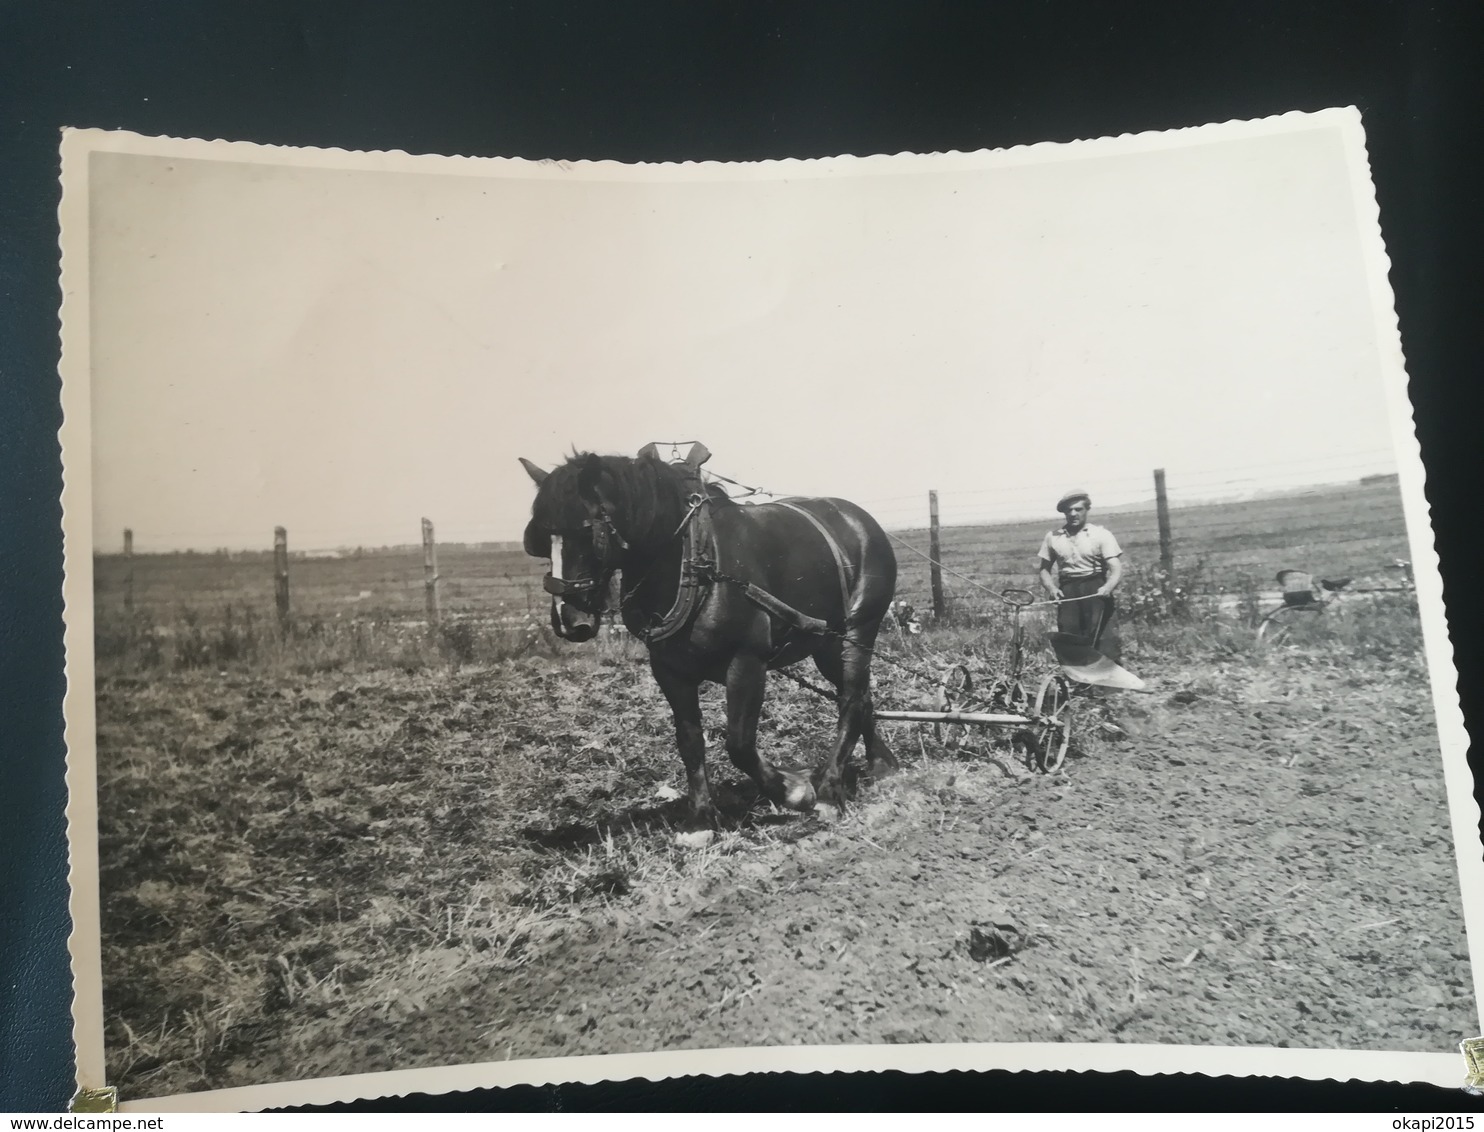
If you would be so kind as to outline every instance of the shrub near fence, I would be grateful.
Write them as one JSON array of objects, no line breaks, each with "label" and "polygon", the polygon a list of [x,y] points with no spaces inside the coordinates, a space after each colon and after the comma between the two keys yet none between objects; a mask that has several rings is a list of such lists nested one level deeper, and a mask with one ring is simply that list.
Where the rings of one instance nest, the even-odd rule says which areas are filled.
[{"label": "shrub near fence", "polygon": [[553,647],[540,586],[541,567],[517,548],[441,547],[439,567],[447,579],[440,586],[441,621],[429,631],[423,548],[411,547],[320,557],[290,557],[291,612],[280,630],[275,607],[273,553],[99,556],[95,563],[95,650],[99,664],[126,670],[255,667],[303,671],[382,665],[410,670],[441,663],[463,664],[494,661]]},{"label": "shrub near fence", "polygon": [[303,674],[361,668],[393,668],[411,672],[438,665],[488,663],[554,649],[555,638],[535,615],[524,613],[510,623],[447,617],[430,632],[426,623],[377,617],[347,619],[294,614],[282,629],[276,618],[228,603],[216,610],[184,605],[173,611],[103,612],[95,620],[95,654],[100,673],[138,673],[167,670],[250,668]]}]

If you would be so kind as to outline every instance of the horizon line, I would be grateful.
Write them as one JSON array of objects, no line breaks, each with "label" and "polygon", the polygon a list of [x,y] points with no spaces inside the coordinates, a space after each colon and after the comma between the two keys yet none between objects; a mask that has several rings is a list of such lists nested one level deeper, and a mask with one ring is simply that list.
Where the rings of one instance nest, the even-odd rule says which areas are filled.
[{"label": "horizon line", "polygon": [[[1302,495],[1318,491],[1334,491],[1393,483],[1400,477],[1398,472],[1378,472],[1361,477],[1282,488],[1261,488],[1247,492],[1189,500],[1171,504],[1171,511],[1253,502]],[[375,553],[422,550],[421,541],[409,540],[398,542],[371,543],[361,542],[311,543],[289,550],[290,558],[309,555],[338,556],[353,552]],[[226,543],[200,544],[162,549],[134,549],[133,556],[188,554],[273,554],[271,538],[252,545]],[[1055,520],[1052,515],[1027,513],[988,519],[948,520],[940,516],[940,528],[989,528]],[[506,538],[438,539],[436,545],[447,547],[480,548],[503,548],[521,545],[520,536]],[[1104,514],[1113,515],[1152,511],[1158,506],[1155,497],[1147,497],[1095,508]],[[883,529],[895,532],[929,530],[929,523],[925,522],[908,524],[882,523]],[[104,550],[95,544],[91,552],[93,557],[123,557],[124,549]]]}]

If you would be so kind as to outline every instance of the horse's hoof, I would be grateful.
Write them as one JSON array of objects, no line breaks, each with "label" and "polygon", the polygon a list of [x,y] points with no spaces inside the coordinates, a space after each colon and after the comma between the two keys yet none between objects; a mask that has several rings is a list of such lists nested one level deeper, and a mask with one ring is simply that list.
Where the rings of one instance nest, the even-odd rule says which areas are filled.
[{"label": "horse's hoof", "polygon": [[816,797],[814,788],[807,778],[801,778],[790,781],[784,794],[784,805],[788,808],[800,812],[812,810],[816,804]]},{"label": "horse's hoof", "polygon": [[838,777],[823,776],[818,780],[813,782],[816,810],[821,806],[829,806],[837,812],[843,812],[846,808],[847,797],[842,780]]},{"label": "horse's hoof", "polygon": [[714,838],[714,831],[710,829],[702,829],[691,832],[685,833],[677,833],[675,837],[675,843],[678,847],[686,849],[700,849],[710,844]]},{"label": "horse's hoof", "polygon": [[829,802],[817,801],[814,808],[813,813],[817,820],[826,824],[832,823],[838,819],[841,811],[839,807]]}]

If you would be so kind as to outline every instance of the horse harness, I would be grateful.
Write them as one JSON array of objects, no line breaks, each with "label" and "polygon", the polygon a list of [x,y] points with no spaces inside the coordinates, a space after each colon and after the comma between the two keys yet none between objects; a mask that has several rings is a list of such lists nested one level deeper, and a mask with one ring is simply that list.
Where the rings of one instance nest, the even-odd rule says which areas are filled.
[{"label": "horse harness", "polygon": [[849,613],[850,597],[854,587],[854,583],[845,554],[838,542],[823,523],[809,511],[787,500],[780,500],[777,504],[805,517],[824,539],[830,550],[836,565],[841,589],[842,603],[842,611]]},{"label": "horse harness", "polygon": [[[752,582],[726,574],[720,570],[711,507],[711,497],[701,479],[699,465],[686,463],[687,486],[686,500],[688,510],[677,532],[683,539],[680,583],[673,605],[655,624],[638,629],[635,634],[650,645],[672,636],[690,621],[711,586],[718,582],[727,582],[737,586],[744,597],[794,628],[811,633],[834,633],[828,621],[803,613]],[[848,613],[854,583],[846,556],[838,541],[818,518],[804,508],[785,500],[777,504],[804,517],[824,539],[834,560],[841,589],[842,610]]]},{"label": "horse harness", "polygon": [[[633,631],[649,645],[672,636],[688,623],[703,599],[708,585],[714,576],[717,559],[714,528],[710,511],[710,497],[700,476],[699,464],[685,463],[684,467],[687,481],[685,499],[688,508],[677,532],[682,539],[681,572],[676,598],[669,610],[654,624]],[[629,592],[630,597],[638,591],[637,583]]]}]

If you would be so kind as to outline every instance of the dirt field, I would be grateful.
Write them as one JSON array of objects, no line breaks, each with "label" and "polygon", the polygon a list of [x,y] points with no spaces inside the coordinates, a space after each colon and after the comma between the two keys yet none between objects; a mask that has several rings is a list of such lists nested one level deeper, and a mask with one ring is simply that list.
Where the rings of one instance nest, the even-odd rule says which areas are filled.
[{"label": "dirt field", "polygon": [[[720,756],[711,762],[729,825],[703,849],[677,846],[666,797],[684,785],[666,709],[633,647],[574,648],[481,667],[281,673],[223,670],[104,676],[99,686],[104,922],[110,1078],[134,1096],[416,1065],[571,1054],[763,1044],[1025,1040],[1279,1045],[1444,1051],[1477,1026],[1436,742],[1414,631],[1390,643],[1379,616],[1357,651],[1352,634],[1262,652],[1217,631],[1200,665],[1169,659],[1147,633],[1132,658],[1156,692],[1082,708],[1079,748],[1058,776],[1029,775],[1004,746],[950,754],[913,724],[891,730],[904,772],[864,791],[836,823],[772,813]],[[829,707],[774,679],[761,734],[768,749],[811,761],[827,744]],[[917,647],[927,656],[960,655],[966,645],[951,634]],[[709,718],[720,724],[720,692],[711,691]]]},{"label": "dirt field", "polygon": [[[1151,682],[1151,693],[1081,700],[1073,754],[1057,776],[1032,774],[996,732],[966,750],[940,744],[929,727],[889,725],[903,772],[862,790],[836,822],[772,812],[720,753],[721,690],[705,690],[722,829],[703,847],[682,847],[674,823],[683,778],[669,713],[631,640],[565,646],[545,631],[531,562],[512,550],[447,549],[440,560],[448,616],[436,634],[421,625],[421,561],[410,551],[293,562],[294,618],[285,634],[272,616],[270,559],[213,555],[99,557],[97,574],[98,742],[105,1004],[109,1079],[135,1098],[339,1073],[507,1058],[763,1044],[1018,1041],[1244,1044],[1441,1051],[1479,1029],[1416,608],[1407,594],[1355,599],[1266,648],[1253,632],[1273,570],[1290,564],[1389,583],[1384,566],[1407,551],[1395,487],[1380,486],[1193,510],[1178,517],[1178,578],[1150,573],[1152,515],[1124,515],[1119,527],[1135,567],[1123,590],[1125,662]],[[1006,611],[979,586],[1028,585],[1021,553],[1040,531],[946,529],[952,619],[917,636],[888,633],[875,679],[880,706],[921,707],[954,662],[988,675],[1005,664]],[[814,764],[830,743],[833,708],[775,676],[770,682],[760,742],[782,764]],[[903,549],[901,594],[926,609],[921,561]]]}]

